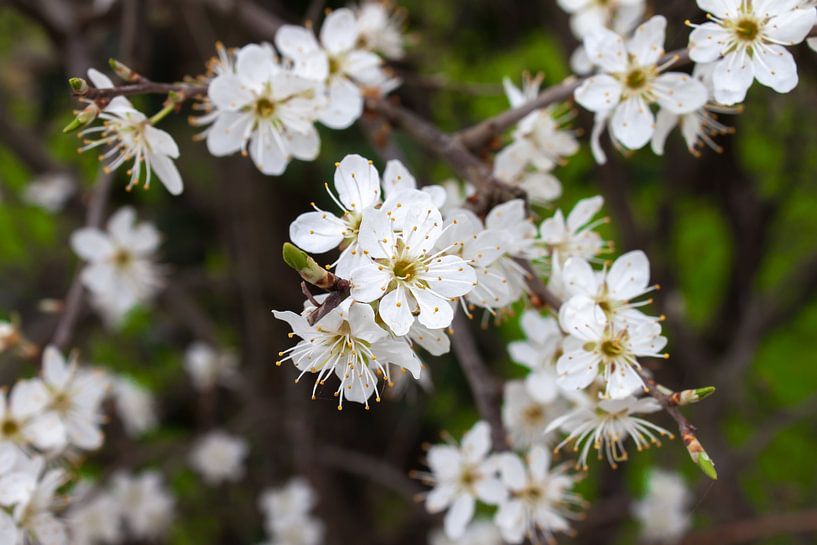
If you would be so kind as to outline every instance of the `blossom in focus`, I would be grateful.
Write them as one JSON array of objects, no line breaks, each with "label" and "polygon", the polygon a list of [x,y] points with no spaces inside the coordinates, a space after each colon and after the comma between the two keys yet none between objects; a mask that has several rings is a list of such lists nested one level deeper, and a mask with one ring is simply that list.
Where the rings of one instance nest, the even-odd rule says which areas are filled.
[{"label": "blossom in focus", "polygon": [[642,499],[634,503],[631,509],[634,517],[640,524],[641,528],[640,534],[645,542],[670,544],[678,542],[690,527],[692,522],[691,518],[690,507],[692,496],[681,475],[671,472],[657,469],[653,469],[649,474],[646,493]]},{"label": "blossom in focus", "polygon": [[568,435],[556,448],[556,452],[571,443],[572,449],[579,454],[576,464],[577,469],[588,470],[588,457],[592,449],[596,449],[599,460],[606,459],[612,468],[629,458],[624,442],[631,437],[638,451],[660,444],[660,437],[667,436],[672,438],[672,434],[638,415],[655,413],[661,410],[659,403],[651,397],[639,398],[630,396],[619,399],[609,399],[593,400],[589,396],[573,410],[551,422],[548,428],[549,432],[559,429]]},{"label": "blossom in focus", "polygon": [[[424,193],[416,190],[400,192],[396,197],[399,202],[405,196],[417,195],[414,199],[402,206],[384,204],[382,208],[364,210],[358,239],[361,250],[369,259],[351,273],[351,295],[358,301],[368,303],[378,301],[378,314],[395,335],[406,335],[415,321],[431,329],[440,329],[449,326],[454,318],[451,301],[470,292],[476,283],[476,273],[462,258],[434,248],[443,231],[443,219],[438,209]],[[402,209],[402,219],[398,220],[393,213]]]},{"label": "blossom in focus", "polygon": [[75,252],[87,262],[81,273],[81,279],[84,285],[92,294],[95,305],[116,323],[136,305],[149,301],[162,285],[160,273],[154,261],[154,256],[160,243],[160,236],[155,227],[148,223],[137,223],[135,210],[130,207],[123,207],[110,217],[105,231],[94,227],[84,227],[71,235],[71,245]]},{"label": "blossom in focus", "polygon": [[122,472],[115,474],[112,479],[112,493],[120,505],[126,526],[129,532],[134,538],[144,540],[153,540],[163,536],[174,518],[175,500],[168,490],[161,473],[153,470],[148,470],[135,475]]},{"label": "blossom in focus", "polygon": [[249,154],[257,168],[266,175],[279,175],[283,173],[291,159],[312,160],[319,154],[320,140],[314,123],[324,104],[322,85],[280,65],[275,53],[269,45],[247,44],[236,53],[235,73],[226,72],[215,77],[208,86],[208,96],[213,108],[213,124],[206,133],[208,150],[215,156],[227,156],[240,151]]},{"label": "blossom in focus", "polygon": [[195,445],[190,457],[190,462],[193,468],[204,478],[205,482],[211,485],[215,485],[225,481],[230,481],[234,482],[240,480],[244,474],[244,461],[248,453],[248,446],[246,441],[239,437],[231,435],[221,431],[213,431],[201,438]]},{"label": "blossom in focus", "polygon": [[72,178],[64,172],[51,172],[39,176],[30,181],[23,190],[22,195],[22,199],[29,204],[40,207],[52,213],[58,212],[62,209],[66,202],[76,191],[76,186]]},{"label": "blossom in focus", "polygon": [[290,311],[272,311],[276,318],[289,324],[294,335],[301,339],[296,345],[279,353],[282,358],[278,363],[290,360],[301,373],[297,380],[307,373],[317,374],[313,389],[313,400],[319,386],[334,375],[341,381],[336,391],[338,399],[338,410],[342,409],[344,399],[363,404],[368,408],[370,396],[374,395],[376,401],[380,402],[382,390],[377,387],[380,375],[388,386],[391,381],[389,363],[405,369],[418,379],[422,364],[406,339],[392,336],[376,322],[374,309],[369,305],[357,302],[348,298],[314,325],[309,325],[305,317]]},{"label": "blossom in focus", "polygon": [[490,454],[491,448],[490,428],[487,423],[481,421],[465,434],[460,445],[453,444],[435,445],[428,450],[427,461],[431,472],[423,477],[433,488],[426,497],[426,509],[433,514],[447,510],[444,522],[444,528],[447,536],[453,540],[460,539],[464,534],[468,524],[473,518],[477,499],[491,505],[497,505],[505,499],[507,492],[498,475],[498,458]]},{"label": "blossom in focus", "polygon": [[800,2],[790,1],[698,0],[698,6],[709,13],[710,21],[696,26],[689,38],[689,53],[692,60],[699,63],[717,62],[712,78],[715,100],[722,104],[729,105],[742,102],[754,80],[781,93],[790,92],[798,83],[797,67],[793,57],[784,47],[798,44],[805,40],[817,21],[817,8]]},{"label": "blossom in focus", "polygon": [[512,543],[522,543],[527,536],[535,543],[541,542],[540,535],[546,542],[552,542],[556,533],[566,533],[570,531],[569,518],[578,518],[572,509],[582,504],[582,499],[571,490],[579,478],[567,473],[564,465],[554,468],[550,467],[550,454],[544,446],[534,446],[528,451],[526,464],[516,454],[506,453],[500,455],[500,462],[502,479],[509,491],[509,495],[500,505],[495,517],[495,521],[505,541]]},{"label": "blossom in focus", "polygon": [[185,352],[184,367],[196,389],[200,391],[207,391],[219,384],[224,385],[230,385],[237,375],[238,359],[234,353],[226,351],[219,351],[203,341],[194,341]]},{"label": "blossom in focus", "polygon": [[557,360],[558,384],[568,390],[577,390],[589,387],[599,376],[604,380],[604,396],[618,399],[625,398],[645,385],[638,371],[641,367],[637,357],[667,358],[666,354],[659,352],[666,346],[667,340],[661,333],[661,326],[657,321],[647,320],[633,324],[622,325],[608,319],[601,307],[588,297],[577,295],[561,306],[559,318],[560,324],[564,331],[570,335],[564,342],[564,352]]},{"label": "blossom in focus", "polygon": [[[127,190],[142,182],[146,190],[154,173],[171,194],[178,195],[183,191],[183,182],[173,160],[179,157],[179,149],[170,134],[153,126],[154,120],[148,118],[134,107],[125,97],[117,96],[99,113],[99,118],[103,120],[102,126],[88,128],[80,132],[79,136],[84,138],[98,133],[99,139],[91,141],[86,139],[85,145],[78,150],[82,152],[101,146],[107,146],[108,150],[100,156],[100,160],[107,160],[106,171],[112,172],[125,163],[132,161],[132,165],[128,172],[130,177]],[[110,88],[114,85],[108,77],[93,69],[89,69],[88,76],[97,88]]]},{"label": "blossom in focus", "polygon": [[585,80],[575,91],[576,101],[585,108],[609,118],[609,125],[613,139],[627,149],[640,149],[649,142],[654,132],[655,120],[651,107],[654,103],[676,114],[689,113],[703,106],[707,99],[706,87],[698,80],[682,72],[664,72],[672,63],[658,64],[664,53],[663,47],[667,20],[661,16],[655,16],[638,27],[631,38],[626,41],[618,34],[606,29],[599,29],[585,37],[584,44],[591,60],[602,72]]}]

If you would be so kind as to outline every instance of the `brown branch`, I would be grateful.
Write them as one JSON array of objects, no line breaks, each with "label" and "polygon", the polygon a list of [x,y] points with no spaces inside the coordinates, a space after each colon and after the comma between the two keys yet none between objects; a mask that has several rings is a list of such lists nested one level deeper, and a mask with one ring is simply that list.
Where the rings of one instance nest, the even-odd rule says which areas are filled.
[{"label": "brown branch", "polygon": [[206,84],[180,83],[160,83],[141,78],[140,81],[110,88],[100,88],[90,87],[84,91],[80,92],[72,92],[73,96],[90,100],[109,100],[114,97],[119,96],[127,96],[153,94],[168,94],[172,92],[178,94],[180,98],[186,99],[206,95],[208,87]]},{"label": "brown branch", "polygon": [[[67,348],[71,340],[83,308],[85,290],[81,280],[81,274],[79,270],[75,275],[65,299],[61,316],[50,343],[61,349]],[[96,228],[101,227],[105,210],[108,200],[113,179],[112,175],[101,172],[97,178],[88,207],[85,226]]]},{"label": "brown branch", "polygon": [[497,450],[508,450],[507,435],[502,422],[500,407],[501,403],[501,389],[496,377],[491,374],[480,353],[479,349],[469,328],[469,323],[462,312],[456,312],[451,337],[452,345],[458,361],[466,377],[473,395],[480,417],[490,425],[493,447]]},{"label": "brown branch", "polygon": [[777,536],[817,532],[817,508],[804,511],[769,515],[758,518],[731,523],[707,530],[698,531],[688,535],[681,543],[681,545],[729,545],[753,542],[757,542]]}]

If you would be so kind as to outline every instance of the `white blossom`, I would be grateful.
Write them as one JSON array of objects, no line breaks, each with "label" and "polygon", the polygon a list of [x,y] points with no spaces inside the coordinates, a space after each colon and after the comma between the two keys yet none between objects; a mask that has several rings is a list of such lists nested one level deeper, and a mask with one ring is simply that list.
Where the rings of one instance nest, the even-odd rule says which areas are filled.
[{"label": "white blossom", "polygon": [[68,536],[65,523],[54,515],[57,489],[68,479],[66,473],[61,469],[46,469],[44,457],[31,458],[30,462],[0,479],[0,505],[12,508],[11,515],[0,509],[0,535],[8,545],[24,545],[30,543],[37,543],[41,545],[68,545]]},{"label": "white blossom", "polygon": [[230,481],[234,482],[240,480],[244,474],[244,461],[248,453],[248,445],[244,439],[221,431],[214,431],[209,433],[197,442],[190,456],[190,462],[193,468],[204,478],[205,482],[211,485],[215,485],[225,481]]},{"label": "white blossom", "polygon": [[320,121],[329,128],[340,129],[348,127],[363,113],[363,88],[384,85],[392,89],[394,84],[386,83],[389,79],[382,70],[382,59],[376,54],[368,50],[361,40],[361,26],[352,9],[342,8],[331,12],[321,25],[319,42],[311,30],[293,25],[284,25],[276,33],[275,44],[284,57],[290,60],[296,73],[324,85],[326,90],[326,104],[319,114]]},{"label": "white blossom", "polygon": [[404,55],[404,40],[402,31],[405,23],[405,11],[395,7],[387,0],[364,0],[356,9],[358,28],[358,42],[363,48],[377,52],[390,59],[401,59]]},{"label": "white blossom", "polygon": [[184,367],[196,389],[200,391],[206,391],[214,388],[217,384],[230,385],[237,376],[238,359],[233,352],[217,350],[205,342],[195,341],[190,345],[185,353]]},{"label": "white blossom", "polygon": [[567,474],[564,465],[550,469],[550,455],[547,449],[541,446],[535,446],[528,452],[526,464],[515,454],[505,453],[500,456],[501,473],[503,481],[509,491],[509,495],[500,505],[495,517],[495,521],[505,541],[512,543],[522,543],[527,536],[534,543],[540,543],[542,536],[548,542],[552,542],[555,533],[565,533],[570,531],[569,519],[577,516],[570,510],[582,503],[580,497],[571,491],[578,478]]},{"label": "white blossom", "polygon": [[[378,314],[394,334],[400,336],[408,333],[415,320],[430,329],[441,329],[450,325],[454,314],[451,301],[470,292],[476,283],[475,271],[462,258],[434,248],[443,231],[443,219],[438,209],[424,193],[416,190],[399,192],[392,203],[386,202],[382,208],[365,210],[361,222],[358,240],[361,250],[369,260],[351,272],[351,296],[361,302],[378,302]],[[395,215],[399,210],[403,217]]]},{"label": "white blossom", "polygon": [[523,381],[509,381],[505,383],[502,408],[502,419],[512,446],[517,449],[526,449],[536,444],[542,444],[550,442],[546,432],[547,427],[552,420],[564,412],[564,405],[559,399],[554,399],[549,402],[543,402],[532,397]]},{"label": "white blossom", "polygon": [[89,498],[75,495],[72,499],[72,506],[65,517],[68,525],[71,545],[94,545],[118,543],[124,538],[121,519],[122,515],[119,502],[107,491],[98,490],[89,492]]},{"label": "white blossom", "polygon": [[794,1],[697,0],[698,7],[709,13],[710,22],[695,26],[689,41],[690,59],[700,63],[717,62],[713,74],[714,96],[717,102],[728,105],[742,102],[754,80],[781,93],[788,93],[798,84],[797,68],[792,55],[783,47],[798,44],[805,40],[817,20],[817,8]]},{"label": "white blossom", "polygon": [[292,157],[308,161],[317,158],[320,146],[319,135],[313,124],[324,104],[321,84],[288,69],[280,64],[274,51],[269,45],[247,44],[236,53],[235,73],[225,72],[214,78],[208,86],[208,96],[213,108],[214,123],[206,133],[208,150],[215,156],[225,156],[240,152],[249,154],[257,168],[266,175],[279,175],[283,173]]},{"label": "white blossom", "polygon": [[340,382],[336,392],[339,410],[343,408],[344,399],[364,404],[367,409],[372,394],[379,403],[381,390],[377,386],[379,374],[387,384],[391,381],[389,364],[404,368],[418,379],[422,364],[405,338],[394,337],[376,323],[374,311],[370,305],[356,302],[348,298],[314,325],[309,325],[305,317],[290,311],[273,311],[275,317],[289,324],[295,336],[302,340],[294,346],[278,354],[283,357],[278,363],[290,360],[301,371],[298,380],[306,373],[313,373],[317,375],[313,389],[313,400],[319,387],[334,374]]},{"label": "white blossom", "polygon": [[8,395],[0,391],[0,443],[10,442],[22,447],[33,446],[43,451],[59,451],[67,444],[67,438],[65,428],[58,414],[48,408],[52,398],[45,384],[40,379],[24,379],[17,382]]},{"label": "white blossom", "polygon": [[64,172],[51,172],[38,176],[30,181],[23,190],[22,195],[22,199],[26,202],[32,205],[38,206],[52,213],[60,211],[63,207],[68,199],[76,192],[76,185],[71,176]]},{"label": "white blossom", "polygon": [[670,544],[678,542],[691,526],[691,515],[689,510],[692,496],[681,475],[663,470],[654,469],[650,471],[646,494],[641,500],[634,503],[631,509],[634,517],[641,525],[641,538],[646,542]]},{"label": "white blossom", "polygon": [[148,470],[136,475],[132,475],[122,472],[115,474],[112,479],[112,493],[120,505],[126,526],[132,536],[138,539],[148,540],[155,539],[163,535],[173,520],[174,514],[175,500],[166,488],[162,475],[156,471]]},{"label": "white blossom", "polygon": [[522,330],[525,335],[525,340],[511,342],[507,347],[512,360],[528,368],[530,372],[526,377],[524,382],[528,395],[541,403],[553,402],[560,393],[557,384],[556,362],[562,351],[562,344],[564,336],[556,319],[550,316],[542,316],[538,311],[528,310],[522,314],[520,322]]},{"label": "white blossom", "polygon": [[594,271],[589,263],[580,257],[572,257],[566,262],[563,271],[565,289],[569,296],[582,296],[592,299],[605,314],[608,319],[625,327],[629,324],[637,325],[646,320],[656,319],[642,313],[638,308],[650,303],[651,299],[640,301],[633,301],[657,288],[657,286],[649,284],[650,277],[649,260],[644,252],[637,250],[622,255],[616,259],[610,267],[600,271]]},{"label": "white blossom", "polygon": [[557,451],[569,444],[573,445],[572,450],[579,455],[576,465],[577,469],[588,469],[588,457],[592,448],[596,450],[600,461],[605,458],[614,469],[619,463],[629,459],[624,443],[629,437],[634,441],[638,452],[653,445],[660,445],[660,436],[673,436],[668,431],[636,415],[654,413],[661,410],[660,404],[652,398],[648,397],[638,399],[632,395],[621,399],[604,399],[593,401],[589,397],[574,410],[554,420],[548,427],[549,431],[560,429],[569,435],[556,447]]},{"label": "white blossom", "polygon": [[[149,188],[153,172],[172,195],[179,195],[183,190],[183,182],[173,160],[179,157],[179,148],[170,134],[153,126],[154,121],[133,107],[129,100],[122,96],[117,96],[99,113],[99,118],[103,120],[102,126],[88,128],[78,133],[82,138],[99,132],[99,139],[87,142],[79,151],[83,152],[99,146],[106,146],[110,149],[99,157],[110,162],[104,167],[107,173],[117,169],[126,162],[133,161],[128,173],[130,177],[127,190],[140,183],[144,171],[144,188]],[[89,69],[88,76],[97,88],[110,88],[114,85],[108,77],[93,69]]]},{"label": "white blossom", "polygon": [[435,445],[429,449],[427,457],[431,473],[424,478],[435,486],[426,497],[426,508],[431,514],[447,510],[444,522],[444,528],[447,536],[454,541],[461,538],[474,514],[477,499],[487,504],[496,505],[503,501],[507,493],[497,474],[498,470],[498,459],[489,453],[491,449],[490,428],[486,422],[478,422],[463,438],[459,446],[455,444]]},{"label": "white blossom", "polygon": [[561,266],[571,257],[576,256],[590,260],[606,248],[603,239],[593,230],[599,225],[608,221],[605,217],[595,222],[590,221],[601,209],[604,199],[600,196],[580,200],[569,213],[566,219],[560,209],[555,212],[553,216],[543,221],[539,229],[541,240],[549,251],[552,263]]},{"label": "white blossom", "polygon": [[123,207],[110,217],[106,231],[91,227],[82,228],[71,235],[71,245],[75,252],[87,262],[81,273],[82,283],[92,292],[94,304],[116,323],[136,305],[149,301],[162,286],[160,272],[153,259],[160,243],[160,235],[153,225],[145,222],[137,223],[135,210],[130,207]]},{"label": "white blossom", "polygon": [[644,14],[646,7],[646,0],[558,0],[559,6],[571,15],[570,21],[571,29],[576,37],[581,39],[600,28],[610,29],[619,34],[625,35],[632,31]]},{"label": "white blossom", "polygon": [[264,515],[265,523],[265,528],[271,539],[266,545],[319,545],[322,541],[325,532],[323,523],[313,516],[311,512],[317,501],[315,493],[306,480],[300,477],[295,477],[284,486],[279,488],[266,490],[262,495],[259,501],[259,507]]},{"label": "white blossom", "polygon": [[663,49],[666,21],[663,16],[655,16],[637,28],[632,38],[626,42],[618,33],[605,29],[598,29],[585,37],[584,44],[591,60],[601,69],[602,73],[589,77],[575,91],[576,101],[588,110],[608,116],[612,136],[616,142],[629,149],[639,149],[649,142],[654,132],[655,118],[650,107],[655,103],[676,114],[689,113],[703,106],[707,99],[706,89],[701,82],[685,73],[675,72],[664,72],[671,63],[658,64],[664,53]]},{"label": "white blossom", "polygon": [[637,357],[667,358],[666,354],[660,352],[666,345],[667,339],[661,335],[661,326],[657,321],[646,320],[633,324],[624,325],[608,319],[601,307],[594,300],[578,294],[561,306],[559,319],[561,327],[570,335],[564,342],[564,352],[557,360],[558,384],[565,389],[577,390],[587,388],[601,375],[605,385],[604,396],[618,399],[625,398],[644,385],[638,371],[640,367]]},{"label": "white blossom", "polygon": [[123,424],[126,433],[132,437],[137,437],[155,428],[158,423],[154,397],[150,391],[129,378],[121,376],[114,379],[112,394],[114,399],[117,412]]},{"label": "white blossom", "polygon": [[107,393],[109,382],[103,371],[80,368],[74,359],[68,364],[60,352],[54,346],[47,346],[43,355],[42,379],[49,396],[49,409],[60,417],[68,443],[85,450],[94,450],[100,448],[104,439],[100,427],[104,419],[101,410],[101,404]]}]

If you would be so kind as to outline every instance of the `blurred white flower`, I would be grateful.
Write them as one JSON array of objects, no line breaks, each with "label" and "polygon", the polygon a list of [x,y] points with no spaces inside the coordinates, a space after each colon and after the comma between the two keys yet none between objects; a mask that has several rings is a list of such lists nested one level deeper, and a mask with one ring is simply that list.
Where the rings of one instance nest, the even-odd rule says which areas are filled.
[{"label": "blurred white flower", "polygon": [[11,442],[23,448],[33,446],[43,451],[59,451],[67,444],[67,438],[65,428],[58,414],[49,409],[51,397],[45,384],[40,379],[27,379],[16,382],[7,398],[5,392],[0,392],[0,443]]},{"label": "blurred white flower", "polygon": [[122,472],[115,474],[112,478],[112,493],[119,505],[127,528],[133,537],[144,540],[153,540],[162,536],[166,531],[173,519],[174,515],[175,500],[166,488],[162,475],[156,471],[148,470],[136,475],[132,475]]},{"label": "blurred white flower", "polygon": [[218,385],[230,386],[237,375],[238,359],[233,352],[217,350],[205,342],[195,341],[188,348],[185,354],[184,365],[186,371],[190,377],[194,387],[200,391],[207,391]]},{"label": "blurred white flower", "polygon": [[556,370],[556,361],[561,354],[564,335],[559,327],[557,320],[550,316],[542,316],[538,311],[528,310],[522,314],[520,322],[522,330],[525,335],[525,340],[511,342],[507,347],[512,360],[528,368],[530,372],[526,377],[524,382],[528,395],[542,403],[552,402],[559,394],[559,389],[556,383],[558,376]]},{"label": "blurred white flower", "polygon": [[68,537],[65,523],[54,514],[57,504],[56,492],[58,488],[64,484],[67,479],[66,473],[61,469],[46,470],[44,458],[38,456],[0,479],[0,505],[12,508],[11,515],[0,509],[0,537],[4,537],[3,544],[23,545],[30,543],[45,545],[68,545]]},{"label": "blurred white flower", "polygon": [[71,176],[63,172],[51,172],[39,176],[30,181],[23,190],[22,195],[22,200],[34,206],[38,206],[50,212],[57,212],[61,210],[67,201],[76,191],[76,186]]},{"label": "blurred white flower", "polygon": [[190,456],[190,462],[193,468],[204,478],[205,482],[211,485],[215,485],[225,481],[238,481],[244,476],[244,464],[249,448],[246,442],[243,438],[231,435],[221,431],[212,431],[202,438],[196,443]]},{"label": "blurred white flower", "polygon": [[634,503],[632,507],[633,516],[641,525],[641,538],[648,542],[669,544],[678,542],[691,526],[691,515],[689,511],[692,496],[681,475],[675,473],[656,469],[650,471],[646,494],[641,500]]},{"label": "blurred white flower", "polygon": [[444,522],[445,534],[454,541],[462,538],[469,523],[474,515],[477,499],[491,505],[497,505],[505,499],[507,492],[498,475],[498,458],[490,454],[491,448],[490,428],[487,423],[480,421],[463,438],[461,444],[434,445],[428,450],[427,462],[431,472],[421,477],[434,487],[426,497],[426,509],[433,514],[447,510]]},{"label": "blurred white flower", "polygon": [[151,392],[131,379],[123,376],[115,377],[112,390],[117,412],[127,434],[132,437],[137,437],[155,428],[158,424],[158,418],[156,414],[155,400]]},{"label": "blurred white flower", "polygon": [[401,9],[395,7],[390,0],[364,0],[356,9],[359,35],[358,42],[363,48],[378,52],[388,59],[401,59],[404,55],[404,44],[403,29],[405,22],[405,12]]},{"label": "blurred white flower", "polygon": [[490,520],[479,519],[474,521],[468,526],[460,539],[453,540],[448,537],[443,530],[436,530],[430,535],[429,540],[430,545],[503,545],[502,537],[496,525]]},{"label": "blurred white flower", "polygon": [[80,229],[71,235],[71,245],[75,252],[88,263],[81,272],[82,283],[92,292],[94,305],[116,324],[136,305],[149,301],[162,286],[159,269],[154,262],[154,257],[160,243],[160,236],[155,227],[148,223],[137,223],[135,210],[130,207],[123,207],[110,217],[106,231],[90,227]]},{"label": "blurred white flower", "polygon": [[120,504],[109,492],[100,490],[88,492],[88,498],[77,496],[72,497],[71,506],[65,517],[69,528],[70,540],[71,545],[91,545],[112,544],[120,542],[123,538],[122,515]]},{"label": "blurred white flower", "polygon": [[509,381],[505,383],[502,408],[502,419],[511,444],[514,448],[523,450],[537,444],[547,444],[552,442],[547,436],[546,430],[550,422],[563,413],[566,407],[560,400],[554,399],[549,402],[543,402],[531,397],[525,383],[521,381]]},{"label": "blurred white flower", "polygon": [[324,527],[321,521],[312,516],[311,512],[317,502],[317,498],[313,490],[303,477],[295,477],[284,486],[279,488],[266,490],[259,499],[259,506],[264,516],[265,529],[270,537],[270,541],[263,545],[318,545],[322,541],[324,533]]},{"label": "blurred white flower", "polygon": [[556,265],[562,266],[571,256],[578,256],[590,260],[605,249],[605,244],[599,234],[595,232],[594,228],[607,221],[606,217],[594,222],[589,221],[602,209],[603,199],[600,195],[590,198],[579,200],[565,219],[561,209],[557,210],[553,216],[543,221],[539,229],[542,241],[551,254],[551,261]]}]

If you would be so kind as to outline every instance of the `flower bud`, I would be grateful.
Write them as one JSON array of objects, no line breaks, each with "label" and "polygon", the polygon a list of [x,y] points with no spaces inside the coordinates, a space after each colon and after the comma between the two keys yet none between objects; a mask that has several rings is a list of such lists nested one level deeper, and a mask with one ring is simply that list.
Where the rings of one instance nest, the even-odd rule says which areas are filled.
[{"label": "flower bud", "polygon": [[283,260],[292,268],[307,282],[321,288],[328,289],[335,284],[336,279],[335,275],[323,268],[311,257],[306,253],[289,242],[283,244]]},{"label": "flower bud", "polygon": [[63,129],[63,133],[68,133],[73,131],[94,121],[99,113],[100,109],[95,103],[90,102],[86,108],[79,112],[75,118]]},{"label": "flower bud", "polygon": [[690,432],[685,432],[682,438],[684,443],[693,462],[712,480],[717,480],[717,472],[713,461],[694,434]]},{"label": "flower bud", "polygon": [[140,78],[139,74],[134,71],[129,67],[114,58],[109,58],[109,65],[119,78],[125,81],[132,82],[138,81]]},{"label": "flower bud", "polygon": [[87,93],[89,86],[85,79],[78,77],[71,77],[68,81],[70,86],[72,90],[75,95],[83,95]]}]

